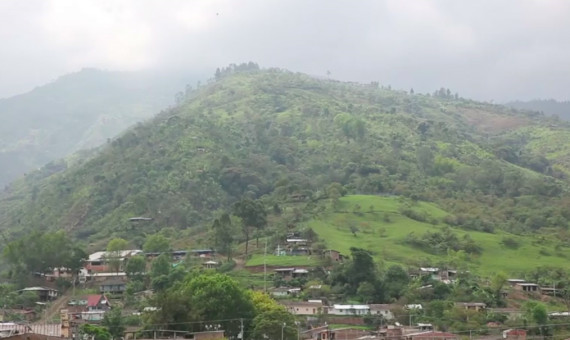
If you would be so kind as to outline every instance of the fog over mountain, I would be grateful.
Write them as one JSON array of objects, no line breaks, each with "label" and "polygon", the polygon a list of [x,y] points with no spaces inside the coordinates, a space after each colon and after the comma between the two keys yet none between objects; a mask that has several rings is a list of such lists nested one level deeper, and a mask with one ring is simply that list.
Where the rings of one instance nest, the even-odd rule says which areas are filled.
[{"label": "fog over mountain", "polygon": [[186,81],[191,82],[189,78],[181,75],[165,77],[141,72],[107,72],[94,69],[86,69],[64,76],[55,81],[24,94],[5,99],[0,99],[0,116],[2,120],[0,127],[0,186],[28,172],[79,150],[97,147],[135,123],[150,117],[162,109],[174,104],[176,92],[185,88]]},{"label": "fog over mountain", "polygon": [[319,76],[328,75],[338,80],[375,81],[397,88],[426,93],[444,87],[465,97],[503,102],[517,99],[549,98],[568,100],[570,65],[566,61],[570,59],[570,2],[525,0],[452,2],[443,0],[403,1],[398,0],[345,2],[323,0],[307,2],[299,0],[272,2],[258,0],[172,1],[128,0],[115,1],[35,0],[28,1],[8,0],[0,3],[0,37],[4,46],[0,51],[0,98],[22,93],[65,74],[87,67],[121,71],[146,69],[175,70],[205,70],[212,75],[216,67],[252,60],[265,67],[276,66]]}]

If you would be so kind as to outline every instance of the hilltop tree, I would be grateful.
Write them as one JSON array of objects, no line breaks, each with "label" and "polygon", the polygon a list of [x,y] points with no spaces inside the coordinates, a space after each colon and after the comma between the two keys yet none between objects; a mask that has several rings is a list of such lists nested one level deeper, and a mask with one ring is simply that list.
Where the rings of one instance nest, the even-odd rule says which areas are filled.
[{"label": "hilltop tree", "polygon": [[233,211],[234,215],[240,217],[242,221],[242,231],[244,235],[246,243],[245,253],[246,257],[248,253],[248,241],[249,243],[251,229],[254,228],[258,230],[257,237],[257,245],[258,247],[259,230],[262,230],[267,224],[267,217],[265,208],[260,201],[254,201],[250,199],[243,199],[235,203]]}]

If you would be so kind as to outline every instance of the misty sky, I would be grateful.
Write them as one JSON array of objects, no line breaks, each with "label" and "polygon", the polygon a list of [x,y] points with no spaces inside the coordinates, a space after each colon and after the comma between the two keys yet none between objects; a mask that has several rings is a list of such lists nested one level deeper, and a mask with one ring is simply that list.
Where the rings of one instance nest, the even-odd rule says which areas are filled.
[{"label": "misty sky", "polygon": [[153,69],[213,73],[216,67],[252,60],[264,67],[274,66],[324,77],[329,69],[333,78],[366,82],[376,80],[382,84],[407,90],[412,87],[418,92],[430,92],[443,86],[466,97],[499,101],[541,98],[570,99],[570,1],[534,0],[489,1],[353,0],[340,1],[330,0],[203,0],[93,0],[1,0],[0,8],[0,98],[24,92],[84,67],[94,67],[109,70],[132,70]]}]

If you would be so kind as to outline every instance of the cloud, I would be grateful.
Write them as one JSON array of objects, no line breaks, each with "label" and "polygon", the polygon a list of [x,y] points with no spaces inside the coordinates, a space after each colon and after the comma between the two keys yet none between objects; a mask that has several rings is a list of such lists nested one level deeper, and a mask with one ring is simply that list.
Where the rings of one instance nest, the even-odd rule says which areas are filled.
[{"label": "cloud", "polygon": [[252,60],[264,66],[275,66],[322,76],[329,70],[336,79],[364,81],[376,80],[395,87],[425,92],[444,86],[469,97],[500,100],[543,97],[568,99],[570,67],[566,61],[570,59],[570,2],[545,0],[465,1],[424,0],[410,1],[388,0],[383,1],[299,0],[275,1],[253,0],[162,1],[158,0],[6,0],[0,3],[0,38],[4,47],[0,50],[0,97],[17,93],[83,67],[95,67],[114,70],[162,69],[169,70],[207,70],[210,74],[218,66]]}]

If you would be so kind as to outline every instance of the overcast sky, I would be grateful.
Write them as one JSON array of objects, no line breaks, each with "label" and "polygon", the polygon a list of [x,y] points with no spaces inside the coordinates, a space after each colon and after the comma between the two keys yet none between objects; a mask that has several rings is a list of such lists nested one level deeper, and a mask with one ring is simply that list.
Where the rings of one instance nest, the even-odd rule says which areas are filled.
[{"label": "overcast sky", "polygon": [[321,76],[330,70],[332,78],[365,82],[376,80],[385,85],[424,92],[447,87],[465,97],[498,101],[540,98],[570,99],[570,1],[528,0],[473,0],[467,1],[365,0],[257,0],[167,0],[0,0],[0,98],[21,93],[86,66],[110,70],[163,69],[213,73],[216,67],[252,60],[264,67],[274,66]]}]

